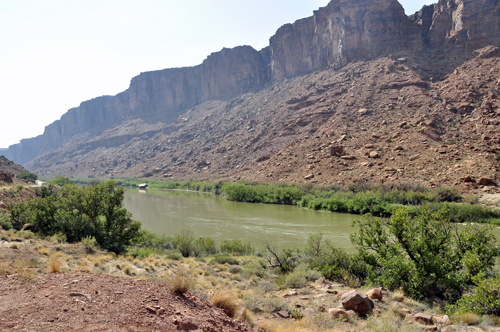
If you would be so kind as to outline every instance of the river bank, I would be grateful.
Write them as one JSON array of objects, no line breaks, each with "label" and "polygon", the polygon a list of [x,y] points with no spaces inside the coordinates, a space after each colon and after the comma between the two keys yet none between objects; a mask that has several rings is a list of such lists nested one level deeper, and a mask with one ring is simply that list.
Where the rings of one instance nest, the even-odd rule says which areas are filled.
[{"label": "river bank", "polygon": [[[500,225],[500,210],[479,203],[479,197],[474,195],[463,195],[455,189],[450,187],[441,187],[433,189],[429,189],[422,186],[406,183],[387,185],[353,185],[346,187],[279,184],[244,182],[219,182],[215,183],[194,181],[154,180],[131,178],[133,179],[115,179],[116,184],[135,188],[139,183],[147,183],[149,188],[176,190],[188,190],[198,192],[210,193],[222,196],[230,201],[271,204],[297,205],[307,209],[360,215],[367,213],[382,217],[390,217],[396,209],[404,205],[410,207],[414,215],[420,213],[424,205],[434,211],[444,208],[450,209],[450,222],[459,223],[487,223]],[[74,179],[77,183],[86,184],[93,183],[100,180],[90,179]]]}]

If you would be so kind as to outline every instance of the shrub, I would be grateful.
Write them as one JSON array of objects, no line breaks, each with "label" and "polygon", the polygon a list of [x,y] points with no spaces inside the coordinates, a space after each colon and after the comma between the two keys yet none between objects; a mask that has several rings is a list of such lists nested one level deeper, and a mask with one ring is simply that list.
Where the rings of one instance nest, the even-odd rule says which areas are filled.
[{"label": "shrub", "polygon": [[277,280],[277,284],[281,287],[285,288],[301,288],[306,286],[307,282],[314,281],[320,278],[323,275],[318,271],[309,269],[307,265],[303,264],[300,264],[291,272],[287,274],[283,275]]},{"label": "shrub", "polygon": [[406,293],[415,298],[422,298],[434,295],[454,301],[458,299],[467,285],[471,284],[473,277],[492,267],[500,251],[496,246],[496,240],[489,227],[468,227],[458,230],[457,226],[450,223],[449,210],[445,209],[432,213],[427,207],[414,216],[410,213],[410,209],[405,206],[395,211],[391,218],[387,220],[366,216],[353,222],[353,225],[359,226],[359,231],[351,236],[351,240],[357,247],[361,259],[367,264],[369,281],[391,289],[403,288]]},{"label": "shrub", "polygon": [[285,273],[293,271],[293,270],[297,264],[297,257],[294,253],[292,249],[280,249],[276,246],[268,241],[264,241],[265,248],[268,254],[266,258],[270,266],[279,268],[281,272]]},{"label": "shrub", "polygon": [[61,176],[55,176],[51,181],[52,183],[61,187],[65,186],[63,185],[74,184],[74,181],[69,178]]},{"label": "shrub", "polygon": [[36,181],[38,178],[38,176],[36,174],[28,172],[23,172],[16,175],[16,178],[24,180]]},{"label": "shrub", "polygon": [[477,284],[472,290],[472,294],[464,295],[455,305],[451,305],[446,308],[448,313],[451,315],[455,313],[461,314],[470,313],[482,315],[493,315],[500,316],[500,277],[487,279],[482,276],[477,276],[472,279]]},{"label": "shrub", "polygon": [[60,272],[60,268],[62,261],[62,253],[60,252],[54,252],[49,258],[49,267],[47,271],[49,273],[55,273]]},{"label": "shrub", "polygon": [[195,240],[194,233],[190,230],[184,230],[178,234],[174,237],[173,242],[177,249],[179,250],[183,257],[189,257],[192,251],[194,250],[195,246]]},{"label": "shrub", "polygon": [[239,307],[237,299],[233,295],[228,292],[223,292],[219,291],[216,292],[211,300],[211,304],[216,307],[224,310],[227,316],[232,317],[230,318],[235,318],[237,312]]},{"label": "shrub", "polygon": [[178,264],[176,271],[172,272],[165,277],[165,282],[171,291],[183,294],[184,293],[193,289],[196,283],[195,277],[185,268]]},{"label": "shrub", "polygon": [[216,264],[222,264],[239,265],[239,261],[233,257],[228,255],[214,255],[213,259],[208,263],[212,265]]},{"label": "shrub", "polygon": [[222,252],[229,253],[235,255],[245,255],[253,253],[253,247],[249,241],[245,243],[244,244],[242,240],[237,239],[233,240],[224,240],[220,245],[220,251]]},{"label": "shrub", "polygon": [[61,191],[61,196],[50,195],[33,199],[28,203],[19,203],[10,210],[12,227],[19,230],[25,223],[29,223],[43,235],[52,236],[58,233],[64,234],[68,242],[79,242],[83,237],[93,236],[101,247],[116,253],[122,252],[138,234],[140,227],[140,223],[132,220],[131,215],[123,206],[124,191],[122,187],[116,188],[113,180],[108,182],[85,188],[74,185],[65,185]]},{"label": "shrub", "polygon": [[92,253],[95,252],[97,246],[97,242],[95,238],[96,237],[88,236],[83,238],[82,238],[81,242],[82,244],[85,248],[88,253]]}]

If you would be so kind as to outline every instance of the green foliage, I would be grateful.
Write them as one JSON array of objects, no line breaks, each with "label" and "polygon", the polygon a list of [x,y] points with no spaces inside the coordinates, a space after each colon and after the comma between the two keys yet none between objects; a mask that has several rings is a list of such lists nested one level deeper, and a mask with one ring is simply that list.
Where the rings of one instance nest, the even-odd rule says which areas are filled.
[{"label": "green foliage", "polygon": [[50,181],[54,184],[60,187],[62,187],[65,185],[72,184],[76,183],[74,181],[67,177],[60,176],[56,176]]},{"label": "green foliage", "polygon": [[216,263],[218,264],[222,264],[239,265],[239,261],[235,258],[229,255],[227,255],[215,254],[212,259],[209,263],[209,264],[213,264],[212,265]]},{"label": "green foliage", "polygon": [[427,207],[416,215],[410,213],[410,208],[402,207],[394,212],[391,218],[387,220],[366,216],[353,222],[353,226],[359,226],[359,231],[351,236],[351,240],[357,247],[359,255],[367,265],[368,271],[368,278],[371,282],[382,285],[390,289],[396,289],[402,287],[406,294],[416,298],[422,298],[432,295],[443,297],[453,301],[459,298],[462,292],[472,281],[472,277],[492,267],[496,258],[500,252],[490,228],[469,226],[460,229],[449,222],[450,214],[446,208],[432,213]]},{"label": "green foliage", "polygon": [[8,230],[12,229],[13,227],[11,221],[11,214],[7,212],[7,213],[0,214],[0,225],[1,229]]},{"label": "green foliage", "polygon": [[447,306],[446,310],[450,315],[458,313],[473,313],[481,315],[491,315],[500,316],[500,277],[492,278],[488,279],[483,276],[480,275],[473,277],[473,281],[476,285],[472,290],[472,294],[465,295],[454,305]]},{"label": "green foliage", "polygon": [[318,279],[322,276],[321,272],[317,271],[318,270],[311,269],[305,264],[299,264],[294,270],[286,274],[284,274],[278,278],[277,283],[281,288],[301,288],[306,286],[307,282],[314,281]]},{"label": "green foliage", "polygon": [[131,245],[138,247],[144,247],[154,249],[165,249],[169,250],[171,249],[175,249],[175,246],[173,242],[173,237],[168,237],[164,235],[161,236],[148,230],[141,229],[136,236],[132,241]]},{"label": "green foliage", "polygon": [[298,257],[292,249],[288,248],[280,249],[274,244],[264,240],[264,245],[267,252],[267,256],[266,258],[268,262],[271,267],[277,267],[283,273],[287,273],[293,271],[298,263]]},{"label": "green foliage", "polygon": [[189,230],[184,230],[178,234],[174,237],[173,242],[176,248],[179,250],[183,257],[189,257],[194,250],[195,248],[195,237],[193,231]]},{"label": "green foliage", "polygon": [[19,203],[11,211],[11,223],[15,229],[20,229],[24,223],[29,223],[43,235],[51,236],[57,233],[62,233],[67,237],[67,241],[72,243],[81,241],[84,237],[93,236],[101,247],[117,253],[122,252],[138,234],[140,227],[140,223],[132,220],[131,215],[123,206],[124,191],[122,187],[116,188],[113,180],[93,187],[79,187],[75,185],[65,185],[61,191],[61,196],[50,195],[33,199],[27,203]]},{"label": "green foliage", "polygon": [[342,282],[345,282],[346,276],[353,277],[363,281],[367,276],[367,267],[364,261],[356,254],[349,253],[343,248],[337,248],[329,241],[323,241],[321,233],[310,235],[308,241],[308,245],[305,249],[306,257],[307,262],[310,268],[320,271],[325,278]]},{"label": "green foliage", "polygon": [[16,178],[24,180],[35,181],[39,178],[38,177],[36,174],[29,172],[23,172],[16,175]]},{"label": "green foliage", "polygon": [[249,241],[245,243],[244,244],[242,240],[236,239],[234,240],[223,240],[221,244],[220,245],[220,251],[225,253],[229,253],[235,255],[245,255],[253,253],[253,247]]},{"label": "green foliage", "polygon": [[97,246],[97,240],[92,236],[87,236],[83,238],[82,238],[81,242],[84,246],[85,247],[87,252],[91,253],[95,251]]},{"label": "green foliage", "polygon": [[296,204],[305,193],[304,190],[296,186],[285,186],[281,187],[273,184],[248,185],[239,183],[224,183],[222,189],[227,199],[242,202],[264,203],[273,204]]}]

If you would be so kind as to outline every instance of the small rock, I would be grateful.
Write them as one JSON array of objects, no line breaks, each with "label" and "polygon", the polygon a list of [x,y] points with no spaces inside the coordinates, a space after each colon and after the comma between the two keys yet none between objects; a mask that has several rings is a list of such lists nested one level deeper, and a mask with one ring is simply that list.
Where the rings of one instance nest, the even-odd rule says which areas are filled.
[{"label": "small rock", "polygon": [[383,297],[383,293],[382,288],[374,288],[365,293],[366,296],[373,300],[377,300],[382,301]]},{"label": "small rock", "polygon": [[437,321],[437,325],[440,326],[447,326],[452,324],[452,322],[449,316],[447,315],[445,315]]},{"label": "small rock", "polygon": [[377,158],[381,158],[380,157],[379,153],[375,151],[371,151],[369,154],[370,159],[371,158],[375,158],[373,159]]},{"label": "small rock", "polygon": [[306,176],[305,175],[304,179],[307,180],[314,178],[314,174],[310,174]]},{"label": "small rock", "polygon": [[432,316],[428,314],[420,313],[416,314],[415,313],[414,320],[418,322],[425,325],[429,325],[432,324]]},{"label": "small rock", "polygon": [[279,311],[276,313],[278,317],[283,318],[289,318],[289,312],[287,311],[282,310],[284,311]]},{"label": "small rock", "polygon": [[349,315],[348,314],[345,310],[337,308],[332,308],[328,310],[328,311],[330,318],[335,319],[337,319],[341,318],[347,320],[349,319]]},{"label": "small rock", "polygon": [[427,326],[426,331],[434,332],[432,331],[437,331],[438,329],[438,327],[434,325],[432,326],[428,327]]}]

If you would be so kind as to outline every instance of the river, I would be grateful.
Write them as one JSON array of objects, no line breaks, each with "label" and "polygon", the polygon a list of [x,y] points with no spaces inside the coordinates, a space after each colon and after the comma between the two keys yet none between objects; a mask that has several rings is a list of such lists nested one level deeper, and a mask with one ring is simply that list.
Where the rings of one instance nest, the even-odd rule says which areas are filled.
[{"label": "river", "polygon": [[148,229],[156,233],[172,236],[185,229],[191,229],[196,236],[210,237],[219,242],[226,239],[239,239],[250,242],[257,247],[267,240],[283,247],[305,247],[309,235],[322,232],[325,239],[330,239],[336,246],[353,249],[349,236],[355,230],[350,226],[352,221],[360,216],[334,213],[313,211],[299,208],[295,206],[244,203],[229,201],[220,196],[195,192],[175,191],[152,189],[139,191],[135,189],[127,189],[124,201],[125,206],[133,215],[133,219],[141,222],[143,228]]}]

